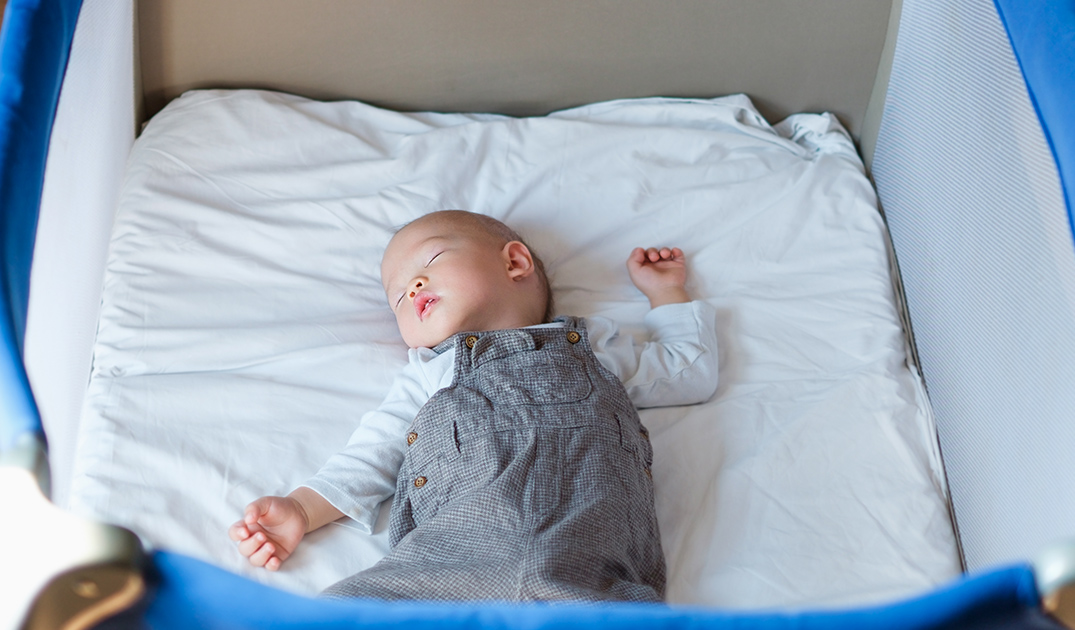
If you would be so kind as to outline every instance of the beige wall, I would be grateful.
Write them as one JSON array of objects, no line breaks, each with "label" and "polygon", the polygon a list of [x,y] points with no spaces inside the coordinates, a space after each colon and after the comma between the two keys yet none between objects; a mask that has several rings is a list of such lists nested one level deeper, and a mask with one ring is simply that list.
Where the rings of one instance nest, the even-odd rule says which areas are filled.
[{"label": "beige wall", "polygon": [[884,44],[891,0],[686,0],[655,2],[651,0],[394,0],[140,0],[141,61],[147,111],[150,115],[188,88],[252,87],[282,90],[321,99],[353,98],[401,110],[492,111],[515,115],[531,115],[604,99],[657,95],[706,97],[747,92],[767,117],[774,121],[796,111],[835,111],[856,136],[860,131]]}]

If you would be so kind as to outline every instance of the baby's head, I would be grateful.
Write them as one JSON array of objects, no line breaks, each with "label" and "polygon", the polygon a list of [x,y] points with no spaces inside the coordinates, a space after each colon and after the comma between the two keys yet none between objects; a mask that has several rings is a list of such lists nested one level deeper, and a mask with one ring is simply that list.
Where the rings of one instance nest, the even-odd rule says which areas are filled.
[{"label": "baby's head", "polygon": [[386,248],[381,265],[382,282],[402,336],[410,348],[433,347],[458,332],[495,330],[528,326],[548,321],[552,306],[551,290],[541,261],[512,229],[491,217],[459,210],[449,210],[429,214],[409,223],[395,234]]}]

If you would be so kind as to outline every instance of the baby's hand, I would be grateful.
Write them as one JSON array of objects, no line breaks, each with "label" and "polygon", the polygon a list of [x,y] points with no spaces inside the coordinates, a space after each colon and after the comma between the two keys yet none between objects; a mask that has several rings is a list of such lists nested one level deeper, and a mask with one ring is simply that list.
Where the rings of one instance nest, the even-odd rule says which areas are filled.
[{"label": "baby's hand", "polygon": [[638,247],[631,252],[627,262],[628,271],[632,281],[649,300],[652,308],[666,304],[688,302],[690,298],[685,289],[686,277],[686,266],[684,254],[679,248],[652,248],[645,249]]},{"label": "baby's hand", "polygon": [[238,550],[255,566],[263,567],[271,571],[276,571],[291,554],[304,536],[308,525],[305,512],[294,498],[269,496],[260,498],[250,504],[246,508],[243,520],[238,521],[229,528],[229,535],[231,539],[238,542]]}]

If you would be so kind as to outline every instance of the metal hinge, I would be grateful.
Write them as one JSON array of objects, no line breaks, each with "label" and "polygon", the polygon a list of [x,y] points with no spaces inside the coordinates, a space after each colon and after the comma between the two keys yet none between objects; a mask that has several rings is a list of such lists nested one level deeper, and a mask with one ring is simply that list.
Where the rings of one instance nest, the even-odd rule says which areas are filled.
[{"label": "metal hinge", "polygon": [[47,499],[47,461],[43,445],[37,436],[28,435],[0,457],[0,505],[4,505],[4,516],[0,518],[0,558],[0,630],[81,630],[90,627],[139,601],[146,590],[143,576],[144,552],[139,539],[129,530],[80,518],[56,507]]},{"label": "metal hinge", "polygon": [[1040,553],[1033,563],[1036,584],[1042,601],[1042,609],[1069,629],[1075,630],[1075,540],[1050,546]]}]

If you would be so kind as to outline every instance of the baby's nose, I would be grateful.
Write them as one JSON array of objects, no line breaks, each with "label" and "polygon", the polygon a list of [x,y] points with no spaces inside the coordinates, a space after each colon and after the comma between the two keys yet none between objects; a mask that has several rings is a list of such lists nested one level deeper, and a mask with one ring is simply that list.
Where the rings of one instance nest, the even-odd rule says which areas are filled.
[{"label": "baby's nose", "polygon": [[419,290],[424,286],[424,281],[421,279],[416,279],[412,284],[412,288],[409,293],[409,297],[413,299],[416,295]]}]

